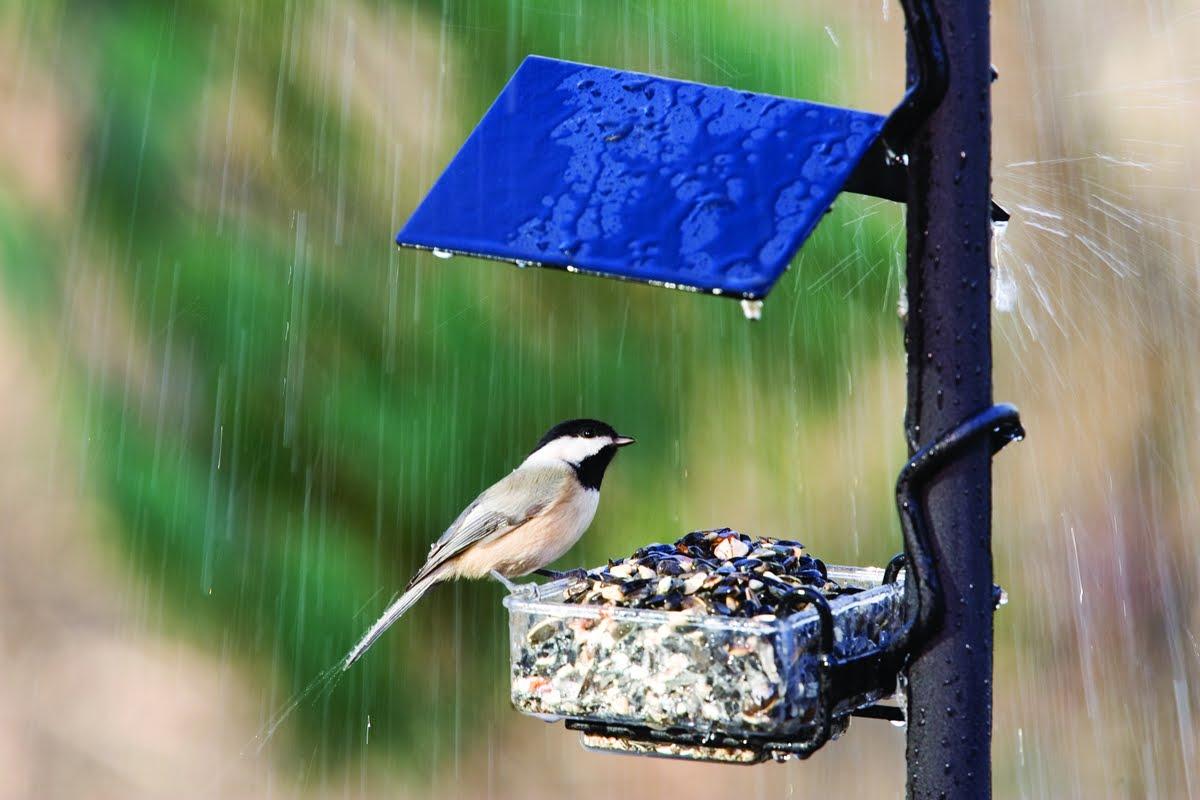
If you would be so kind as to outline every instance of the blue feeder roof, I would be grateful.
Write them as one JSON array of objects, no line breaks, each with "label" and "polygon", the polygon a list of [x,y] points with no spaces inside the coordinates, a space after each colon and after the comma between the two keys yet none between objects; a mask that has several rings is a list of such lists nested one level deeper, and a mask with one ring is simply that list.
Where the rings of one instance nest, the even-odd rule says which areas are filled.
[{"label": "blue feeder roof", "polygon": [[764,298],[878,137],[886,118],[875,114],[540,57],[527,57],[396,239],[402,245],[550,267],[751,299]]}]

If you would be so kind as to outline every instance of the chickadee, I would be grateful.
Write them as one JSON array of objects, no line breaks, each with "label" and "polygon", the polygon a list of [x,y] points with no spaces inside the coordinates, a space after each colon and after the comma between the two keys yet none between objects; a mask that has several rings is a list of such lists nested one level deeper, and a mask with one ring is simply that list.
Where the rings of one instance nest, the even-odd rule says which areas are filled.
[{"label": "chickadee", "polygon": [[564,554],[587,530],[597,509],[602,478],[617,449],[633,443],[635,439],[619,435],[611,426],[593,419],[575,419],[555,425],[541,439],[531,454],[512,472],[475,498],[432,546],[426,561],[413,577],[403,594],[391,605],[344,659],[343,669],[347,669],[435,583],[456,578],[480,578],[491,575],[512,588],[509,579],[536,571],[553,576],[542,568]]}]

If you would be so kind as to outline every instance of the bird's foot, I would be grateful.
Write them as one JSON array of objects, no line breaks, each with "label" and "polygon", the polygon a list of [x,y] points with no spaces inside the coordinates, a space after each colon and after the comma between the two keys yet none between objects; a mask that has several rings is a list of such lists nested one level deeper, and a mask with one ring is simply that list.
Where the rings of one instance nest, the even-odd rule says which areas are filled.
[{"label": "bird's foot", "polygon": [[521,587],[521,585],[512,581],[497,571],[494,570],[489,573],[491,577],[504,585],[510,594],[518,592]]},{"label": "bird's foot", "polygon": [[553,580],[558,580],[566,578],[581,579],[585,578],[588,574],[586,569],[580,568],[576,568],[565,571],[557,571],[546,569],[537,569],[533,573]]}]

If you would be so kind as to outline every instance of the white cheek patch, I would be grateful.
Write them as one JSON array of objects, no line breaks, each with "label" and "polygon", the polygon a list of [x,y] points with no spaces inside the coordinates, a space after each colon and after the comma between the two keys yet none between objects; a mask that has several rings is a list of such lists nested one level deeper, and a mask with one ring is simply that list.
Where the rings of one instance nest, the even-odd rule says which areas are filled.
[{"label": "white cheek patch", "polygon": [[607,446],[613,444],[613,440],[609,437],[602,436],[589,438],[579,437],[572,437],[555,439],[530,455],[527,461],[554,461],[578,464],[590,456],[594,455]]}]

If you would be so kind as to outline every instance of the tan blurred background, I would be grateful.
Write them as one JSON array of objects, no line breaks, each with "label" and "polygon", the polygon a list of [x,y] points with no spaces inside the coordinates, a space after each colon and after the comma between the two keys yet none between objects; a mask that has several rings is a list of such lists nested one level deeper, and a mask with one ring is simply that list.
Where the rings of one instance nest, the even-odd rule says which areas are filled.
[{"label": "tan blurred background", "polygon": [[[159,238],[139,257],[130,240],[150,237],[144,211],[104,224],[93,152],[118,104],[89,78],[102,47],[171,49],[184,29],[207,72],[182,122],[197,142],[163,152],[183,164],[176,187],[192,227],[277,226],[287,254],[299,222],[282,198],[318,194],[306,207],[316,261],[347,262],[338,237],[379,252],[378,286],[414,275],[459,299],[422,318],[419,281],[364,326],[394,334],[396,355],[439,375],[466,368],[452,313],[475,315],[491,304],[521,304],[533,336],[547,307],[596,323],[580,296],[547,278],[502,277],[475,296],[433,278],[429,261],[393,261],[388,240],[480,109],[456,87],[504,79],[469,51],[481,39],[522,56],[534,24],[567,54],[742,86],[735,63],[768,39],[714,37],[722,18],[743,15],[776,32],[794,25],[817,55],[789,55],[792,70],[821,68],[820,98],[884,112],[901,92],[903,29],[896,2],[711,4],[682,21],[662,8],[614,4],[615,29],[579,29],[577,4],[513,3],[479,16],[465,3],[448,16],[436,4],[284,3],[208,12],[176,9],[156,18],[146,39],[91,40],[89,26],[149,13],[139,4],[83,14],[71,4],[7,4],[0,14],[0,215],[8,215],[0,326],[0,797],[704,797],[784,798],[835,790],[856,797],[902,797],[904,732],[866,719],[809,761],[738,769],[586,754],[563,729],[522,718],[503,705],[503,648],[464,655],[457,642],[479,624],[504,637],[495,593],[453,594],[453,640],[439,640],[439,654],[397,659],[360,694],[346,728],[314,734],[322,718],[288,722],[260,752],[257,738],[275,709],[316,670],[291,670],[286,648],[252,644],[272,617],[234,634],[227,615],[171,599],[177,572],[147,570],[147,546],[112,531],[153,531],[117,483],[95,478],[99,394],[106,379],[160,399],[206,373],[154,344],[188,303],[159,320],[138,318],[139,296],[108,265],[178,258]],[[1200,5],[1098,2],[994,4],[995,194],[1014,219],[996,245],[996,398],[1018,404],[1031,436],[996,460],[996,573],[1012,600],[997,616],[994,766],[997,797],[1200,797],[1200,629],[1200,365],[1200,197],[1193,129],[1200,117]],[[747,333],[734,306],[684,297],[604,295],[605,314],[659,319],[640,328],[692,397],[723,396],[722,404],[660,402],[683,419],[654,445],[664,453],[653,520],[672,531],[711,523],[796,532],[829,561],[879,562],[898,545],[886,505],[891,475],[902,459],[903,362],[890,294],[865,303],[875,316],[853,329],[867,342],[832,365],[832,401],[812,397],[802,375],[756,391],[758,377],[794,359],[795,308],[834,301],[813,285]],[[416,672],[440,708],[484,682],[483,712],[462,707],[430,719],[435,747],[364,724],[381,695]],[[346,643],[421,549],[421,516],[393,571],[366,573],[368,586],[347,599]],[[428,533],[490,473],[460,456],[444,504],[424,510]],[[616,528],[618,507],[646,508],[639,484],[618,466],[596,529]],[[542,369],[583,358],[593,345],[568,337],[529,346]],[[677,330],[701,325],[732,345],[711,372]],[[266,62],[309,88],[290,101],[309,127],[298,133],[280,110],[292,89],[253,72]],[[541,418],[505,428],[490,447],[491,466],[505,463]],[[841,213],[823,224],[834,258],[853,250],[854,216]],[[885,251],[899,252],[897,213],[866,202]],[[403,430],[432,448],[447,437],[469,452],[478,439],[421,423]],[[542,412],[575,407],[605,378],[582,378]],[[364,564],[394,524],[364,512]],[[427,615],[401,635],[406,653],[440,629]],[[397,318],[435,331],[420,358]],[[334,480],[329,508],[372,504]],[[356,308],[353,292],[329,323],[344,327]],[[454,382],[437,385],[456,404],[472,387]],[[622,548],[590,543],[583,562]],[[613,38],[597,56],[580,36]],[[348,756],[330,740],[364,739]],[[165,70],[145,85],[173,91]],[[882,265],[894,294],[897,261]],[[59,276],[39,295],[42,270]],[[264,30],[276,37],[253,58]],[[801,275],[830,268],[806,260]],[[422,730],[423,708],[404,730]],[[323,478],[300,469],[297,484]],[[503,369],[508,360],[478,344]]]}]

